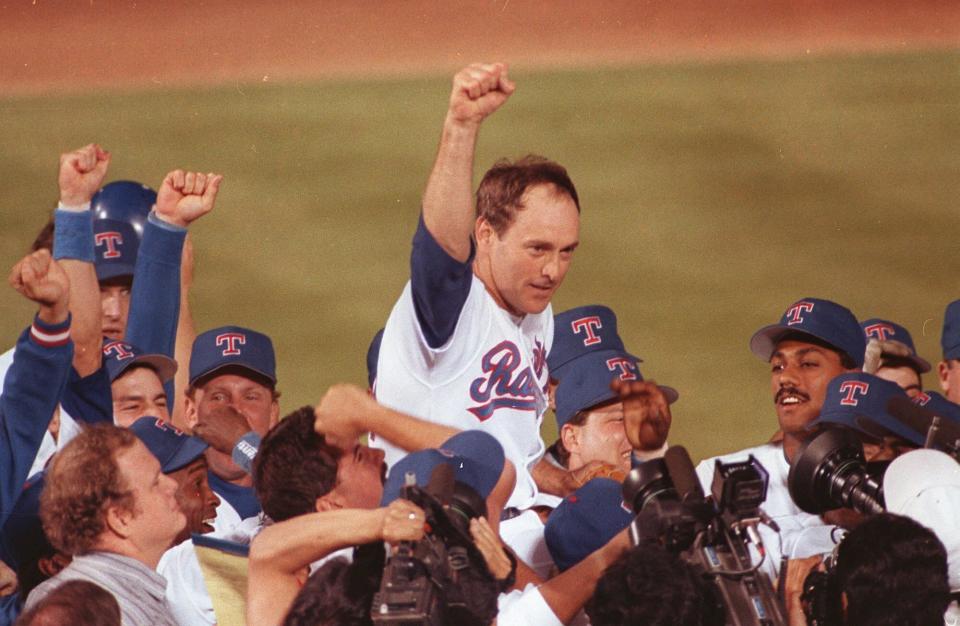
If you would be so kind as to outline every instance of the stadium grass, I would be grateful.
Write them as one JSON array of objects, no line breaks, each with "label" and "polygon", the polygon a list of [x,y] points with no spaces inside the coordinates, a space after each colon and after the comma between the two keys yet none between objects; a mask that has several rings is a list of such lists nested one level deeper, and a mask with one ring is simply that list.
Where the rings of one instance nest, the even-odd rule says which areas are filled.
[{"label": "stadium grass", "polygon": [[[585,303],[608,303],[620,317],[620,330],[630,350],[644,358],[643,374],[680,390],[670,442],[687,446],[694,459],[763,442],[776,428],[766,365],[748,352],[747,341],[756,328],[775,321],[792,300],[809,295],[840,300],[860,316],[894,318],[912,330],[922,355],[936,362],[943,307],[958,295],[956,276],[960,184],[960,52],[941,52],[538,73],[515,71],[519,89],[509,104],[484,127],[477,156],[478,173],[500,157],[539,151],[566,164],[578,186],[583,204],[582,246],[554,305],[557,311]],[[409,246],[445,108],[449,79],[238,85],[213,89],[0,99],[0,206],[1,266],[10,267],[25,250],[56,200],[57,153],[96,140],[114,152],[111,179],[130,178],[157,185],[166,171],[179,166],[226,174],[218,208],[193,229],[197,264],[193,308],[199,331],[224,323],[248,325],[271,334],[278,350],[283,413],[318,400],[328,385],[338,381],[365,382],[365,352],[371,335],[382,326],[407,277]],[[33,309],[9,289],[0,299],[0,336],[11,347]],[[548,416],[544,436],[552,441],[555,429]]]}]

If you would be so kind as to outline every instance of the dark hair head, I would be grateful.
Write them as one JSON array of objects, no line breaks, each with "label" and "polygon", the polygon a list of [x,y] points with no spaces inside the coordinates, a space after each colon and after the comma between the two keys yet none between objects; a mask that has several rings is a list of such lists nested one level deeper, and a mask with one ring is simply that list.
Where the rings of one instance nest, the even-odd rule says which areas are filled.
[{"label": "dark hair head", "polygon": [[648,626],[723,626],[725,617],[713,586],[692,566],[658,545],[649,543],[636,546],[611,565],[599,580],[594,594],[584,607],[592,626],[630,626],[636,624]]},{"label": "dark hair head", "polygon": [[36,605],[22,614],[16,622],[16,626],[41,626],[71,624],[82,624],[90,626],[121,626],[121,615],[119,605],[113,595],[94,583],[82,580],[72,580],[59,586]]},{"label": "dark hair head", "polygon": [[333,489],[336,481],[340,450],[326,443],[324,436],[316,433],[314,429],[314,412],[312,407],[305,406],[288,415],[269,431],[262,441],[253,464],[253,477],[256,493],[264,512],[275,521],[281,521],[316,510],[316,500]]},{"label": "dark hair head", "polygon": [[568,195],[575,203],[579,213],[580,209],[578,194],[565,168],[558,164],[543,157],[532,155],[528,155],[515,161],[501,160],[488,170],[481,181],[476,193],[477,216],[485,219],[497,234],[501,235],[512,224],[517,211],[524,209],[523,196],[529,188],[539,185],[552,185],[556,193]]},{"label": "dark hair head", "polygon": [[112,505],[131,511],[134,507],[134,494],[124,480],[116,459],[120,452],[133,446],[139,441],[131,431],[108,424],[98,424],[86,428],[55,455],[46,476],[46,483],[41,496],[40,513],[46,535],[54,547],[67,555],[81,555],[94,549],[100,536],[106,529],[106,512]]},{"label": "dark hair head", "polygon": [[948,579],[946,550],[934,533],[911,519],[893,514],[881,514],[870,517],[845,537],[839,547],[835,572],[837,589],[846,594],[847,602],[845,623],[851,625],[892,626],[942,626],[944,613],[951,600]]}]

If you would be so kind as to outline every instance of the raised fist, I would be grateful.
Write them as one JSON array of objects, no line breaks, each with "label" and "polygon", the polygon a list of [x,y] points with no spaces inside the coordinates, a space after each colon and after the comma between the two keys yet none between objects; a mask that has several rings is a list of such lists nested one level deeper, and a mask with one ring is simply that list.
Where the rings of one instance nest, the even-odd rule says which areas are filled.
[{"label": "raised fist", "polygon": [[69,280],[63,269],[52,257],[49,250],[41,249],[26,256],[13,267],[9,277],[9,282],[12,287],[27,298],[37,303],[42,307],[47,307],[62,311],[65,317],[69,302]]},{"label": "raised fist", "polygon": [[60,163],[58,181],[60,192],[60,202],[64,205],[70,207],[78,207],[89,202],[97,190],[101,187],[109,165],[111,154],[96,144],[90,144],[81,148],[60,155]]},{"label": "raised fist", "polygon": [[654,381],[623,381],[615,378],[610,387],[617,393],[624,406],[624,425],[628,439],[635,451],[651,451],[660,449],[666,441],[672,419],[669,405],[663,393]]},{"label": "raised fist", "polygon": [[184,228],[212,210],[223,176],[211,173],[205,174],[180,170],[174,170],[165,177],[158,192],[155,210],[158,217],[167,222]]},{"label": "raised fist", "polygon": [[515,89],[515,84],[508,78],[506,65],[502,63],[486,64],[475,63],[465,68],[454,76],[452,92],[450,97],[448,115],[450,119],[456,122],[471,124],[478,124],[495,111],[508,99]]},{"label": "raised fist", "polygon": [[364,389],[351,384],[337,384],[330,387],[315,409],[315,431],[326,436],[327,443],[347,450],[354,445],[358,437],[364,432],[363,417],[376,407],[376,401],[370,397]]}]

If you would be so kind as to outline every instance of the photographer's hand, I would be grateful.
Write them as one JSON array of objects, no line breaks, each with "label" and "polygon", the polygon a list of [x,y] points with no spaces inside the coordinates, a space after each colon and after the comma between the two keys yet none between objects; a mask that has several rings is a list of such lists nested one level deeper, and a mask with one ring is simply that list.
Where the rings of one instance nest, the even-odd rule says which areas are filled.
[{"label": "photographer's hand", "polygon": [[822,563],[823,558],[820,554],[810,557],[799,559],[789,559],[785,566],[787,570],[784,594],[789,626],[807,626],[806,618],[801,600],[806,579],[808,575]]},{"label": "photographer's hand", "polygon": [[513,570],[513,565],[505,550],[499,537],[493,530],[485,518],[481,517],[470,520],[470,532],[476,546],[483,556],[488,568],[497,581],[503,581],[507,579]]},{"label": "photographer's hand", "polygon": [[423,538],[425,528],[425,515],[422,509],[407,500],[397,499],[385,507],[377,510],[382,513],[381,536],[384,541],[393,544],[403,541],[417,541]]}]

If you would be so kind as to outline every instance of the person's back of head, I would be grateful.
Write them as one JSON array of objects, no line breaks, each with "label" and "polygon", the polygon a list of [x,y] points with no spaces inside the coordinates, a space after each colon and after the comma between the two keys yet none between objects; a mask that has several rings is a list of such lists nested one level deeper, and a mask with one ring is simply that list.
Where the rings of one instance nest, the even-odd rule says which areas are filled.
[{"label": "person's back of head", "polygon": [[656,544],[641,544],[630,550],[608,568],[597,584],[594,594],[584,607],[592,626],[628,626],[638,624],[646,626],[723,626],[724,614],[713,585],[694,567]]},{"label": "person's back of head", "polygon": [[108,592],[94,583],[80,580],[73,580],[60,585],[55,592],[50,594],[29,610],[23,613],[15,623],[15,626],[72,626],[77,623],[87,626],[121,626],[121,613],[116,599]]},{"label": "person's back of head", "polygon": [[370,613],[373,596],[378,591],[383,570],[385,555],[383,543],[374,543],[359,547],[355,552],[353,563],[342,557],[329,560],[310,577],[294,601],[284,621],[282,626],[368,626],[372,624]]},{"label": "person's back of head", "polygon": [[845,624],[852,626],[866,625],[875,626],[938,626],[943,624],[943,615],[950,601],[947,573],[947,557],[943,545],[932,532],[909,518],[891,514],[881,514],[869,518],[845,537],[838,550],[835,574],[837,589],[845,595]]}]

